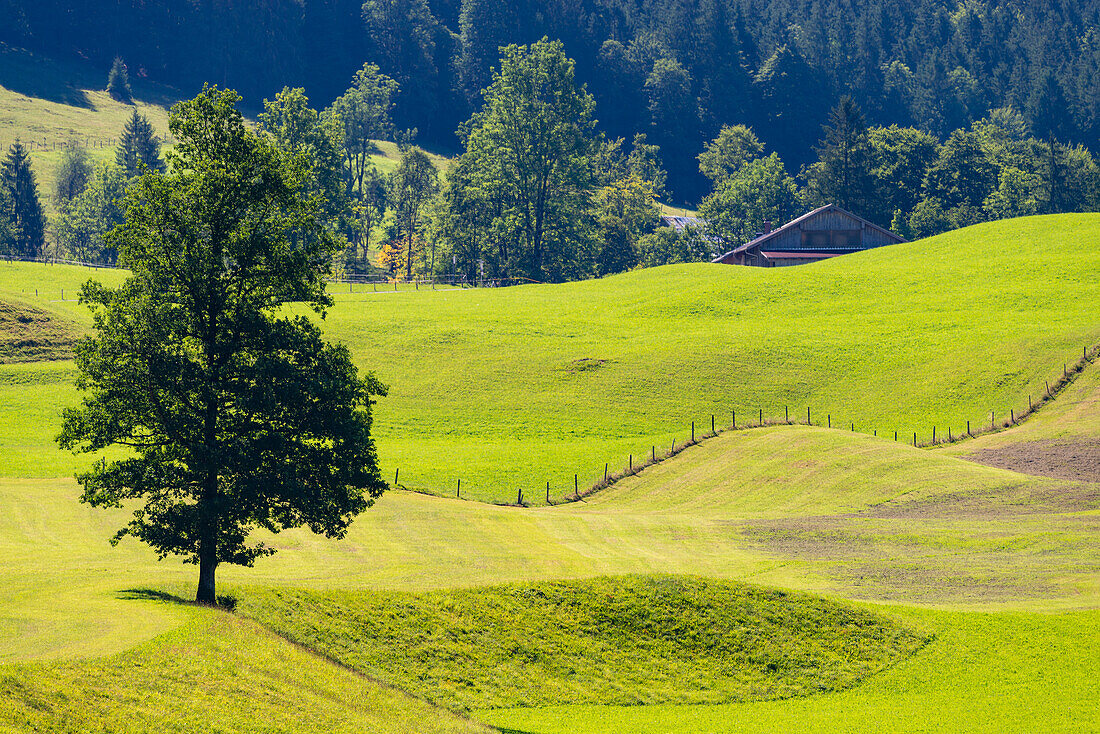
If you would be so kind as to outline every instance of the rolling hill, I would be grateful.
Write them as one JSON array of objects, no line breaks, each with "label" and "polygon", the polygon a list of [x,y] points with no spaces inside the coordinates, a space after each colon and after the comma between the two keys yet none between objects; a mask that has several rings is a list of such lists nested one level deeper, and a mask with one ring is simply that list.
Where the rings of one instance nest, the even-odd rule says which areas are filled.
[{"label": "rolling hill", "polygon": [[[1047,441],[1081,444],[1096,440],[1100,368],[1090,366],[1059,398],[1019,427],[947,447],[917,450],[892,436],[981,419],[988,409],[1020,405],[1100,335],[1097,314],[1100,218],[1081,214],[984,225],[926,241],[784,271],[681,265],[584,283],[473,291],[418,290],[338,292],[324,328],[393,388],[377,409],[378,441],[385,460],[411,488],[442,491],[461,474],[464,500],[395,490],[358,518],[343,542],[290,530],[269,539],[280,552],[251,569],[222,568],[221,591],[237,599],[236,615],[180,605],[193,591],[194,569],[127,540],[112,550],[106,540],[127,514],[81,506],[70,472],[82,462],[51,447],[60,408],[76,399],[69,361],[0,364],[0,587],[0,728],[64,731],[68,721],[105,731],[192,730],[224,720],[226,728],[300,732],[306,721],[333,732],[352,725],[378,730],[478,731],[479,724],[372,681],[375,677],[439,703],[472,707],[475,719],[512,732],[928,731],[1079,730],[1100,726],[1093,703],[1100,694],[1095,648],[1100,641],[1100,481],[1025,473],[980,463],[981,452]],[[600,640],[573,633],[544,649],[531,642],[542,618],[557,618],[551,592],[567,579],[578,589],[600,589],[600,576],[673,573],[824,596],[929,641],[851,688],[768,700],[759,695],[713,705],[673,695],[647,706],[621,706],[631,692],[600,668]],[[590,482],[608,459],[685,439],[690,419],[709,432],[709,415],[800,414],[808,403],[815,423],[725,432],[580,502],[527,509],[466,500],[508,500],[534,474],[551,475],[559,499],[577,471]],[[0,302],[21,304],[78,333],[89,325],[72,292],[89,275],[118,282],[121,272],[0,262]],[[537,656],[576,645],[573,679],[531,697],[522,686],[463,673],[463,658],[509,647]],[[386,648],[361,646],[365,619],[380,619],[410,661],[383,672]],[[627,672],[661,665],[660,635],[636,650]],[[465,648],[472,626],[459,610],[493,621],[483,642]],[[622,601],[616,624],[631,625],[642,607]],[[179,706],[201,681],[203,695],[192,711]],[[402,613],[425,622],[412,639]],[[523,625],[497,612],[517,603]],[[587,700],[553,692],[590,690]],[[152,675],[161,693],[146,694]]]}]

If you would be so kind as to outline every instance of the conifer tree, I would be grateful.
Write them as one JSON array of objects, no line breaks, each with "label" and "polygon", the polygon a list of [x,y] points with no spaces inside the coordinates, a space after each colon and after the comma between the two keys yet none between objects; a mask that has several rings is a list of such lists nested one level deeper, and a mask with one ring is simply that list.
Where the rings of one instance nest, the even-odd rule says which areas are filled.
[{"label": "conifer tree", "polygon": [[128,103],[132,103],[132,91],[129,83],[127,67],[121,58],[116,56],[113,62],[108,78],[107,91],[112,98],[121,102]]},{"label": "conifer tree", "polygon": [[148,119],[135,109],[126,124],[116,152],[116,164],[131,178],[142,174],[145,167],[154,172],[164,172],[166,167],[160,156],[160,144]]},{"label": "conifer tree", "polygon": [[874,197],[871,152],[865,118],[851,97],[844,95],[830,114],[829,121],[824,127],[824,137],[818,150],[820,160],[813,168],[810,178],[815,193],[822,203],[834,203],[857,214],[866,215]]},{"label": "conifer tree", "polygon": [[6,215],[10,227],[12,240],[11,247],[14,254],[27,257],[38,257],[44,249],[45,218],[39,198],[34,174],[30,166],[28,153],[18,140],[11,147],[0,171],[0,180],[7,194]]}]

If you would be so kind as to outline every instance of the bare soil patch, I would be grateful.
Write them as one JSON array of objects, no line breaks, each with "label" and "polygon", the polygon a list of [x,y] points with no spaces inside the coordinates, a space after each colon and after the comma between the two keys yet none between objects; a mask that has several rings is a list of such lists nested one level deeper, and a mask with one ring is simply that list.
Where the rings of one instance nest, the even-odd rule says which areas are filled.
[{"label": "bare soil patch", "polygon": [[1061,439],[1036,442],[1020,443],[1000,448],[982,449],[964,458],[974,462],[1029,474],[1068,480],[1100,483],[1100,439],[1080,439],[1066,440]]}]

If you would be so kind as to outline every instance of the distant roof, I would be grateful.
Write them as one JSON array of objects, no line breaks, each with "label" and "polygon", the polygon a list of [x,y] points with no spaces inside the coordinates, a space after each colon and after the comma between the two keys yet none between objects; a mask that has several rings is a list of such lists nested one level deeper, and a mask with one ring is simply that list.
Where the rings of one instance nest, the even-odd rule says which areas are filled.
[{"label": "distant roof", "polygon": [[[834,210],[851,217],[864,223],[867,227],[878,231],[900,242],[905,240],[896,234],[861,217],[845,210],[833,204],[827,204],[805,214],[766,234],[759,235],[752,240],[734,249],[719,256],[712,261],[716,263],[733,254],[740,254],[750,249],[763,245],[780,234],[798,226],[805,221],[817,215],[830,210]],[[769,253],[775,255],[779,253]]]},{"label": "distant roof", "polygon": [[762,251],[759,254],[766,259],[822,259],[834,257],[852,252],[852,250],[843,250],[845,251],[823,252],[812,252],[806,251],[784,252]]},{"label": "distant roof", "polygon": [[703,230],[705,226],[705,221],[697,217],[680,216],[670,215],[663,215],[659,218],[668,226],[681,233],[685,228],[693,228]]}]

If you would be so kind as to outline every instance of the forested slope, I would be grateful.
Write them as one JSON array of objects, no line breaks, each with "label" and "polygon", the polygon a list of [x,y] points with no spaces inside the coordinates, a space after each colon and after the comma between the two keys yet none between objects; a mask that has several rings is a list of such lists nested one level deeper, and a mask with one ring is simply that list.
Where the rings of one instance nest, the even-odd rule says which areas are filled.
[{"label": "forested slope", "polygon": [[[355,70],[370,60],[403,85],[397,111],[399,126],[418,127],[424,142],[453,143],[456,126],[474,110],[503,44],[529,42],[544,36],[561,39],[597,102],[602,128],[615,137],[644,132],[663,149],[673,186],[686,196],[702,190],[693,158],[724,123],[748,122],[793,168],[812,159],[821,124],[840,95],[850,92],[873,124],[917,125],[940,138],[1006,104],[1027,112],[1030,122],[1056,125],[1064,142],[1088,144],[1100,131],[1100,3],[967,2],[880,0],[603,0],[368,0],[248,0],[233,4],[124,0],[116,3],[1,0],[0,40],[59,56],[88,58],[106,71],[114,55],[124,56],[133,74],[191,89],[206,81],[233,86],[255,103],[287,84],[305,86],[312,99],[325,104],[345,89]],[[1066,102],[1055,109],[1039,104],[1038,91],[1052,74]],[[1055,120],[1039,120],[1042,112],[1054,112]]]}]

